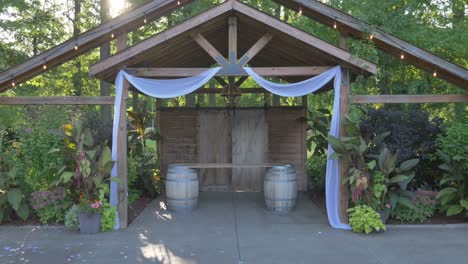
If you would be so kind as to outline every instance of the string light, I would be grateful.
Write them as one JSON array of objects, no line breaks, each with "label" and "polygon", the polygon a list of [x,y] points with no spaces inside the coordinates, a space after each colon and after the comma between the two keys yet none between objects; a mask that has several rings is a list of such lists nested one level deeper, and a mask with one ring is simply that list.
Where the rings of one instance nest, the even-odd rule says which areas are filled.
[{"label": "string light", "polygon": [[143,21],[145,25],[147,22],[147,18],[143,18],[145,19]]},{"label": "string light", "polygon": [[435,70],[432,75],[433,77],[437,77],[437,71]]},{"label": "string light", "polygon": [[14,80],[13,79],[11,84],[13,88],[14,86],[15,88],[16,84]]},{"label": "string light", "polygon": [[337,29],[337,25],[336,20],[333,25],[333,29]]},{"label": "string light", "polygon": [[400,56],[401,61],[402,60],[405,59],[405,56],[403,52],[402,52]]},{"label": "string light", "polygon": [[177,5],[180,5],[180,1],[177,1]]},{"label": "string light", "polygon": [[75,52],[76,51],[79,49],[78,45],[75,45],[74,48]]},{"label": "string light", "polygon": [[112,40],[115,36],[114,33],[112,33],[111,36]]},{"label": "string light", "polygon": [[369,36],[370,41],[371,39],[372,41],[374,37],[371,33]]},{"label": "string light", "polygon": [[46,70],[47,68],[47,66],[44,62],[43,67],[43,69]]},{"label": "string light", "polygon": [[298,11],[299,16],[302,16],[302,7],[299,7],[299,13]]}]

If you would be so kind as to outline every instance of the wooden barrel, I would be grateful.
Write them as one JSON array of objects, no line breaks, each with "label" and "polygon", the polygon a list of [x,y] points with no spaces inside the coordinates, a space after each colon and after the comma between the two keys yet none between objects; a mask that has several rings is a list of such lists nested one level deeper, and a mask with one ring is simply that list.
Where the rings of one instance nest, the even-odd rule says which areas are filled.
[{"label": "wooden barrel", "polygon": [[295,170],[292,165],[286,165],[282,166],[274,166],[267,169],[266,175],[264,179],[264,193],[266,205],[268,209],[278,213],[286,213],[290,211],[296,205],[297,195],[297,179]]},{"label": "wooden barrel", "polygon": [[190,212],[197,206],[199,190],[199,183],[196,170],[188,166],[184,165],[169,165],[166,180],[166,192],[167,206],[169,210],[176,212]]}]

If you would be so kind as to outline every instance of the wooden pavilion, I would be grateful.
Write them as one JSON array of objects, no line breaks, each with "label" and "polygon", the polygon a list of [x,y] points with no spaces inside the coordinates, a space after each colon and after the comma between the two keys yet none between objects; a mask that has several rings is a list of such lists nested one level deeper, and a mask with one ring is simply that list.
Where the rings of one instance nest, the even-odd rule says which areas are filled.
[{"label": "wooden pavilion", "polygon": [[[468,102],[468,95],[383,95],[375,96],[350,94],[350,79],[356,75],[368,75],[377,73],[377,65],[349,53],[346,43],[347,37],[368,38],[371,34],[377,47],[388,53],[399,57],[404,51],[405,61],[429,72],[436,72],[437,76],[468,90],[468,71],[463,68],[379,30],[368,32],[369,26],[363,22],[314,0],[276,1],[324,24],[339,29],[341,34],[339,47],[335,46],[236,0],[228,0],[184,22],[151,37],[131,47],[127,47],[127,34],[149,21],[158,19],[193,1],[187,0],[154,0],[58,46],[26,62],[0,74],[0,91],[4,91],[51,68],[114,39],[117,41],[118,53],[90,67],[90,75],[113,83],[118,72],[123,69],[132,75],[155,78],[178,78],[196,75],[215,65],[222,67],[215,79],[226,88],[220,89],[200,89],[196,93],[224,94],[233,98],[243,93],[267,94],[266,90],[255,88],[242,89],[238,88],[248,77],[242,66],[248,65],[262,76],[278,77],[287,82],[297,82],[319,74],[337,65],[342,66],[341,101],[341,111],[344,117],[350,103],[429,103]],[[307,190],[307,178],[304,166],[306,158],[306,117],[307,97],[302,97],[302,107],[290,108],[279,107],[242,109],[224,108],[201,109],[194,107],[166,109],[160,108],[157,119],[162,139],[159,143],[163,174],[169,163],[242,163],[247,161],[292,163],[296,166],[300,190]],[[233,189],[260,191],[259,179],[260,171],[240,169],[231,170],[218,169],[202,171],[203,183],[207,189],[225,189],[229,183]],[[120,110],[118,167],[120,180],[118,209],[121,227],[127,227],[127,140],[126,103],[122,103]],[[0,97],[0,104],[113,104],[113,96],[94,97]],[[341,219],[347,220],[348,187],[341,187]],[[124,86],[124,97],[128,96],[129,83]],[[345,169],[341,168],[340,174],[344,175]]]}]

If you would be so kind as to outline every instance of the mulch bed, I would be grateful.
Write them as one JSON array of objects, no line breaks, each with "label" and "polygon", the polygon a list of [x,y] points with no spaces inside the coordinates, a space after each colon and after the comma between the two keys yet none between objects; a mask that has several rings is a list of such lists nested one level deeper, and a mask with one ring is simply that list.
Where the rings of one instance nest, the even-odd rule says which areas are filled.
[{"label": "mulch bed", "polygon": [[[463,224],[468,223],[468,218],[461,215],[453,216],[447,217],[449,216],[439,214],[432,217],[428,219],[427,223],[422,224],[434,225],[455,224]],[[319,194],[311,192],[308,192],[308,197],[322,212],[326,214],[326,202],[324,194]],[[421,223],[402,223],[394,219],[389,219],[386,224],[397,224],[395,225],[401,224],[418,225]]]},{"label": "mulch bed", "polygon": [[142,196],[137,200],[130,204],[128,208],[128,224],[130,224],[139,216],[149,203],[151,203],[152,199],[152,198],[144,196]]}]

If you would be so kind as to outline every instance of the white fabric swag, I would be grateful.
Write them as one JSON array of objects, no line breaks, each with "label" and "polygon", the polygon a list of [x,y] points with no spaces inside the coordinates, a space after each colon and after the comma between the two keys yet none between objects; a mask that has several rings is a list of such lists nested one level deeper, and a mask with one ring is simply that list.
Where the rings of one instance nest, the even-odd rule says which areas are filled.
[{"label": "white fabric swag", "polygon": [[[135,77],[129,74],[124,71],[120,71],[116,80],[116,95],[114,109],[112,155],[113,160],[117,160],[117,143],[120,107],[122,100],[122,93],[124,78],[137,89],[146,95],[158,98],[172,98],[188,94],[196,90],[205,84],[218,73],[221,68],[217,67],[206,71],[197,76],[186,78],[166,80],[148,79]],[[307,80],[298,83],[288,84],[279,84],[271,82],[263,78],[254,72],[251,68],[245,67],[245,71],[262,87],[272,93],[280,96],[291,97],[298,97],[313,93],[321,89],[334,78],[334,88],[335,94],[334,99],[332,120],[329,134],[339,138],[340,130],[339,122],[340,118],[340,105],[341,71],[340,66],[337,66],[319,75]],[[329,222],[332,227],[342,229],[350,229],[350,226],[341,221],[339,215],[339,197],[340,185],[338,165],[338,160],[332,160],[328,159],[326,170],[326,203]],[[118,188],[117,183],[111,181],[110,200],[112,205],[117,206],[118,202]],[[115,165],[112,171],[111,177],[117,177],[117,165]],[[329,144],[328,149],[328,156],[333,155],[333,150]],[[119,228],[119,222],[117,218],[115,229]]]}]

